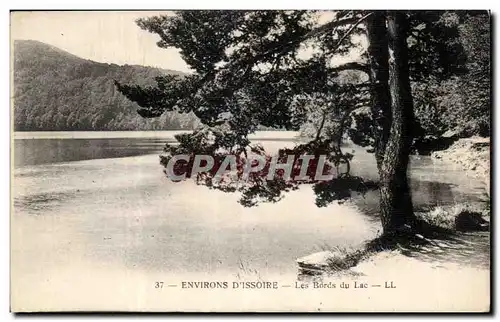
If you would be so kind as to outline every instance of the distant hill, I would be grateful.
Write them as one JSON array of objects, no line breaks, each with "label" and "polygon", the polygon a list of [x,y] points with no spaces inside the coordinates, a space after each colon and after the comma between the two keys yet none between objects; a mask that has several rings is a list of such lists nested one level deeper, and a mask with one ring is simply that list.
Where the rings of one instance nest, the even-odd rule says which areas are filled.
[{"label": "distant hill", "polygon": [[113,82],[115,79],[123,83],[145,85],[154,84],[154,77],[164,74],[183,74],[176,71],[133,65],[121,65],[101,63],[83,59],[53,46],[41,42],[29,40],[15,40],[14,45],[14,129],[18,131],[123,130],[168,130],[191,129],[197,125],[198,121],[194,115],[172,112],[155,119],[144,119],[136,113],[138,106],[128,100],[116,90]]}]

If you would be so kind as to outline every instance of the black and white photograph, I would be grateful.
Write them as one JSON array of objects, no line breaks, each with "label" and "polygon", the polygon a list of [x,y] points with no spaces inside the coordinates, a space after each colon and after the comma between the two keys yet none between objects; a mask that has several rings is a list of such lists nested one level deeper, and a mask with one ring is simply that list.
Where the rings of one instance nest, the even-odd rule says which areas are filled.
[{"label": "black and white photograph", "polygon": [[108,10],[104,11],[10,10],[11,161],[10,250],[10,312],[266,312],[491,313],[491,233],[490,139],[492,131],[492,11],[484,10],[193,10],[161,11]]}]

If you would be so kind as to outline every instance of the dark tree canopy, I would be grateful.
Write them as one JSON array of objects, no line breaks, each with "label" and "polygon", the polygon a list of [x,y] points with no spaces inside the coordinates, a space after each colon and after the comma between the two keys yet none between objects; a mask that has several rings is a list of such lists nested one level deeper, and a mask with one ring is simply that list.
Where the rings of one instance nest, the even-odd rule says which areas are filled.
[{"label": "dark tree canopy", "polygon": [[[368,79],[358,77],[355,83],[346,82],[340,75],[343,71],[354,70],[365,73],[369,70],[365,62],[353,62],[338,66],[334,64],[334,55],[345,55],[352,48],[358,45],[354,36],[363,32],[362,22],[369,13],[365,12],[341,11],[332,13],[332,20],[326,24],[320,25],[316,23],[318,12],[309,11],[182,11],[173,16],[147,18],[137,21],[140,27],[160,35],[159,47],[173,46],[180,49],[182,57],[197,73],[184,77],[173,77],[157,79],[158,83],[155,87],[128,86],[117,84],[120,91],[141,106],[139,113],[146,117],[155,117],[167,111],[176,110],[194,113],[208,128],[184,136],[179,147],[171,147],[169,152],[175,152],[198,140],[205,140],[200,146],[246,154],[251,145],[247,137],[261,125],[277,129],[297,130],[305,124],[313,109],[320,103],[324,115],[333,114],[338,116],[337,122],[344,128],[351,123],[350,113],[357,109],[365,107],[368,102]],[[297,147],[292,153],[316,152],[319,147],[330,154],[332,162],[337,165],[348,162],[352,156],[342,153],[340,149],[341,129],[336,129],[338,136],[326,138],[318,132],[316,141]],[[350,178],[356,190],[364,189],[361,178]],[[266,195],[271,182],[258,186],[265,191],[260,196]],[[305,49],[312,51],[309,57],[300,57]],[[244,189],[244,193],[256,193],[258,188]],[[295,188],[293,184],[282,184],[280,188]],[[216,138],[208,141],[208,132]],[[350,182],[345,176],[344,186]],[[280,197],[278,193],[271,194]]]},{"label": "dark tree canopy", "polygon": [[[179,145],[166,147],[162,162],[165,166],[172,155],[183,153],[192,154],[208,153],[220,157],[228,153],[243,157],[253,153],[266,155],[262,148],[252,145],[247,136],[261,126],[277,129],[297,130],[312,126],[311,140],[292,149],[281,149],[278,155],[327,154],[331,166],[338,169],[337,177],[328,182],[313,182],[319,207],[333,201],[349,198],[351,190],[364,191],[375,186],[349,174],[349,162],[353,156],[342,151],[341,146],[343,138],[349,137],[354,143],[375,150],[382,184],[382,201],[389,212],[395,212],[398,218],[409,219],[413,211],[406,173],[412,138],[426,133],[419,112],[414,119],[414,110],[422,111],[421,102],[436,99],[427,95],[425,86],[434,81],[438,84],[469,73],[471,45],[461,38],[465,31],[460,29],[462,20],[474,19],[460,12],[436,11],[387,12],[346,10],[325,12],[295,10],[291,11],[177,11],[174,15],[139,19],[137,23],[142,28],[160,36],[159,47],[176,47],[195,73],[182,77],[177,76],[159,77],[155,86],[128,86],[116,81],[119,91],[140,106],[138,113],[145,118],[157,117],[168,111],[193,112],[204,126],[189,134],[178,136]],[[255,180],[248,185],[213,184],[211,174],[196,178],[199,183],[226,191],[240,190],[243,194],[242,204],[254,206],[256,198],[272,201],[280,200],[283,191],[297,188],[298,183],[281,180]],[[386,225],[402,225],[406,221],[397,220]],[[397,201],[404,197],[406,201],[399,205]],[[360,51],[361,55],[353,55],[354,50]],[[415,103],[411,92],[416,92]]]},{"label": "dark tree canopy", "polygon": [[491,19],[487,11],[459,11],[442,13],[436,24],[446,31],[439,43],[446,50],[434,51],[434,55],[444,51],[443,58],[438,60],[438,64],[433,67],[439,73],[431,73],[427,78],[417,79],[413,82],[413,90],[415,94],[415,103],[416,113],[422,129],[421,135],[438,137],[446,132],[461,136],[481,135],[488,136],[490,131],[490,117],[491,103],[490,99],[491,77],[490,62],[491,40]]}]

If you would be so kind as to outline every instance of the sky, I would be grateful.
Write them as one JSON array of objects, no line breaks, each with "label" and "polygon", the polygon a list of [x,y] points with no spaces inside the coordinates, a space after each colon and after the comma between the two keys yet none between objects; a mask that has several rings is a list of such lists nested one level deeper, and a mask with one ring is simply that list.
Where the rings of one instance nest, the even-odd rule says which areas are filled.
[{"label": "sky", "polygon": [[169,14],[169,12],[149,11],[136,12],[132,11],[126,12],[115,12],[109,11],[95,12],[81,12],[73,11],[69,12],[50,11],[46,12],[12,12],[11,17],[11,40],[22,39],[35,40],[50,44],[83,58],[99,62],[122,64],[134,64],[157,67],[187,72],[189,68],[182,59],[177,49],[172,48],[164,49],[157,47],[156,43],[159,39],[159,36],[140,29],[134,21],[138,18],[163,14]]},{"label": "sky", "polygon": [[[157,47],[156,43],[159,39],[158,35],[147,32],[138,27],[135,22],[137,18],[159,15],[168,15],[173,13],[166,11],[69,11],[64,12],[58,11],[36,11],[32,12],[11,12],[11,40],[22,39],[37,40],[60,48],[80,57],[98,62],[122,64],[133,64],[156,67],[186,72],[191,72],[188,66],[182,59],[177,49],[173,48],[166,49]],[[329,21],[332,17],[331,12],[324,12],[320,17],[320,24]],[[349,58],[337,60],[337,64],[346,60],[351,60],[354,55]]]}]

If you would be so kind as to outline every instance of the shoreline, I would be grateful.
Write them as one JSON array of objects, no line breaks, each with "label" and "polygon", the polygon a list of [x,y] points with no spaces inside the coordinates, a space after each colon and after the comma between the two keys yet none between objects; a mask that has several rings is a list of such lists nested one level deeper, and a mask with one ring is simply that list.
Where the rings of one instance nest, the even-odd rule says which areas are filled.
[{"label": "shoreline", "polygon": [[[340,275],[365,276],[379,272],[377,267],[384,266],[391,261],[410,266],[417,265],[431,276],[438,276],[449,272],[461,267],[452,259],[453,255],[449,254],[449,259],[437,259],[427,263],[418,257],[424,257],[431,253],[435,255],[448,251],[456,247],[451,244],[447,245],[446,239],[431,239],[421,238],[428,242],[427,246],[410,251],[410,248],[398,246],[394,249],[390,249],[378,251],[368,251],[364,249],[349,250],[340,248],[334,248],[313,254],[297,259],[299,270],[306,276],[313,278],[318,275],[328,278]],[[490,210],[487,206],[464,203],[457,203],[451,206],[436,206],[424,212],[417,213],[417,217],[430,225],[446,230],[456,238],[460,238],[460,232],[484,232],[489,231],[489,222]],[[456,141],[448,149],[431,153],[432,159],[447,163],[454,167],[459,167],[469,176],[484,182],[486,192],[490,197],[490,138],[475,137]],[[483,266],[471,265],[468,269],[483,273],[487,271]],[[409,257],[408,251],[409,251],[414,254]],[[371,267],[369,271],[366,267]],[[467,251],[475,251],[471,249]]]},{"label": "shoreline", "polygon": [[458,140],[445,150],[439,151],[435,151],[431,153],[431,158],[460,167],[468,176],[479,179],[484,182],[486,192],[490,197],[490,138],[474,137]]}]

